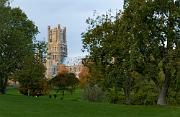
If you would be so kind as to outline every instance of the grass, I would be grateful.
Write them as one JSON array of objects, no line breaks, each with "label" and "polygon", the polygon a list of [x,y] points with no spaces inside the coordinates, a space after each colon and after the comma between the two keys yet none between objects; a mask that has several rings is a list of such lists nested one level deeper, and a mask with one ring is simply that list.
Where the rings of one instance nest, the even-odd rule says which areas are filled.
[{"label": "grass", "polygon": [[163,107],[157,106],[141,106],[123,105],[119,105],[103,103],[91,103],[86,101],[82,101],[80,95],[80,91],[78,91],[72,96],[71,96],[67,94],[64,100],[60,100],[60,96],[56,99],[49,99],[48,96],[40,97],[39,98],[23,96],[19,94],[14,90],[9,90],[7,95],[0,95],[0,117],[179,117],[180,115],[180,107],[167,106]]}]

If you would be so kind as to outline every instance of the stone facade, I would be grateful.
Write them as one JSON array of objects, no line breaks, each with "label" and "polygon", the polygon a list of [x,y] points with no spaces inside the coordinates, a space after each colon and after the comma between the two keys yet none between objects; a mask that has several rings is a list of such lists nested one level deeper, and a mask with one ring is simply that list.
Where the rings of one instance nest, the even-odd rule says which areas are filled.
[{"label": "stone facade", "polygon": [[81,64],[77,64],[79,65],[66,66],[67,68],[70,73],[74,73],[75,74],[77,78],[79,78],[79,74],[83,68],[84,66]]},{"label": "stone facade", "polygon": [[76,57],[67,57],[64,63],[66,67],[70,73],[74,73],[75,74],[77,78],[79,78],[79,74],[81,70],[82,70],[84,66],[82,64],[82,58],[83,60],[84,56],[78,56]]},{"label": "stone facade", "polygon": [[61,28],[59,24],[57,27],[51,29],[50,25],[49,27],[48,25],[48,48],[47,46],[48,50],[47,53],[46,68],[47,68],[46,75],[47,78],[51,78],[55,76],[57,73],[58,65],[63,63],[65,59],[67,56],[67,49],[66,32],[66,27],[62,28]]}]

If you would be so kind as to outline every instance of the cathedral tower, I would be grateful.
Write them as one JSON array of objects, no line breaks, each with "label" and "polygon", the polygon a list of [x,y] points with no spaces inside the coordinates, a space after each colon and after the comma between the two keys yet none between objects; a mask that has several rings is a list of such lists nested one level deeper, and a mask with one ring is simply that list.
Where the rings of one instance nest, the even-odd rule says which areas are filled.
[{"label": "cathedral tower", "polygon": [[47,78],[51,78],[55,76],[57,73],[57,69],[59,64],[62,64],[64,60],[67,56],[67,49],[66,32],[66,27],[62,28],[61,28],[59,24],[57,27],[53,28],[52,29],[49,25],[48,28],[48,45],[47,49],[48,47],[47,55],[46,68],[47,66],[46,76]]}]

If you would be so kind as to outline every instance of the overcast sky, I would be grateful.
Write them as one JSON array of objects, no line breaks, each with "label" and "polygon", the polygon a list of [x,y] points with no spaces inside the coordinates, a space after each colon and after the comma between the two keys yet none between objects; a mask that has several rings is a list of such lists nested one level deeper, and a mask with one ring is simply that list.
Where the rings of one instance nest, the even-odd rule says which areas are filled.
[{"label": "overcast sky", "polygon": [[85,54],[81,52],[82,46],[81,37],[81,33],[85,31],[87,27],[85,21],[88,17],[92,17],[93,15],[94,10],[96,10],[98,14],[102,14],[111,9],[112,11],[116,11],[117,10],[122,9],[123,3],[124,0],[12,0],[12,6],[19,7],[24,11],[27,15],[38,27],[40,32],[37,37],[38,40],[42,40],[46,39],[47,41],[47,26],[50,25],[51,27],[55,27],[59,24],[63,27],[67,27],[67,34],[68,52],[68,56],[71,57],[81,56]]}]

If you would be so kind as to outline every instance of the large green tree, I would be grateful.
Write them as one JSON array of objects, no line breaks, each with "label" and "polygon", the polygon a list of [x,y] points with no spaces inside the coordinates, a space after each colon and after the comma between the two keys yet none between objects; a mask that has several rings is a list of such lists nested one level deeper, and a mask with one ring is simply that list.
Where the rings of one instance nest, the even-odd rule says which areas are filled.
[{"label": "large green tree", "polygon": [[18,88],[19,90],[22,94],[30,96],[30,95],[35,96],[39,96],[48,94],[49,88],[48,82],[46,78],[45,77],[45,71],[46,69],[44,64],[45,60],[44,55],[46,52],[46,43],[43,41],[37,41],[33,43],[33,45],[32,54],[28,56],[24,59],[23,63],[20,69],[16,70],[11,77],[13,81],[17,81],[19,82],[19,86]]},{"label": "large green tree", "polygon": [[45,71],[46,69],[43,63],[42,62],[40,57],[36,55],[37,56],[30,56],[25,60],[23,65],[21,69],[14,74],[14,76],[18,79],[16,79],[19,83],[19,91],[23,94],[28,96],[32,95],[33,96],[38,95],[36,96],[44,95],[48,94],[49,88],[47,80],[45,77]]},{"label": "large green tree", "polygon": [[9,76],[13,74],[16,70],[20,69],[24,63],[25,58],[28,56],[33,54],[33,40],[38,32],[37,28],[32,21],[30,21],[24,12],[19,8],[13,8],[9,6],[8,0],[0,0],[0,48],[0,92],[4,94],[6,89],[7,83]]},{"label": "large green tree", "polygon": [[[88,20],[90,26],[87,31],[87,32],[83,34],[83,42],[84,48],[90,52],[89,59],[93,64],[102,66],[99,73],[103,73],[105,81],[109,81],[110,87],[114,86],[113,85],[118,87],[122,86],[124,90],[124,94],[126,98],[126,103],[130,100],[129,98],[132,88],[139,87],[138,89],[146,88],[147,84],[152,87],[153,85],[153,90],[157,90],[159,95],[158,97],[157,104],[161,105],[165,105],[167,102],[168,89],[173,85],[174,81],[178,81],[176,75],[178,73],[178,69],[179,45],[179,40],[178,42],[180,27],[180,17],[179,0],[130,0],[126,2],[126,6],[122,14],[117,13],[116,17],[112,17],[107,14],[94,20]],[[137,85],[143,83],[142,87]],[[111,61],[113,57],[113,63]]]},{"label": "large green tree", "polygon": [[[168,90],[170,86],[172,81],[175,80],[175,75],[177,72],[177,67],[176,60],[178,57],[178,51],[179,51],[177,35],[179,33],[180,29],[180,22],[179,18],[180,14],[179,10],[180,11],[178,3],[180,1],[168,0],[157,0],[153,1],[149,0],[150,1],[140,0],[130,0],[129,3],[128,7],[125,9],[125,13],[127,17],[132,19],[131,22],[132,28],[130,28],[128,32],[130,32],[132,40],[133,40],[134,44],[132,44],[135,48],[135,53],[138,53],[138,55],[143,57],[142,59],[144,63],[144,75],[148,76],[147,77],[147,78],[151,78],[157,85],[159,90],[159,95],[158,99],[157,104],[161,105],[165,105],[167,103],[166,99],[168,92]],[[163,74],[161,83],[159,81],[160,77],[157,77],[159,73]]]},{"label": "large green tree", "polygon": [[87,22],[89,24],[88,31],[82,35],[83,39],[84,49],[85,49],[90,52],[90,56],[87,59],[88,61],[84,63],[89,67],[92,78],[91,77],[90,81],[96,82],[92,84],[98,84],[102,86],[103,84],[104,89],[110,91],[114,91],[116,96],[118,93],[123,88],[126,100],[126,103],[129,103],[130,99],[129,98],[130,91],[132,83],[132,79],[130,75],[130,72],[128,68],[130,68],[129,61],[129,56],[127,56],[129,52],[130,51],[127,49],[123,49],[130,44],[126,44],[120,45],[123,43],[118,43],[119,41],[118,40],[120,37],[119,31],[121,27],[119,27],[119,23],[122,19],[119,19],[120,13],[117,13],[115,17],[110,14],[112,13],[108,11],[106,15],[98,16],[95,20],[93,19],[88,19]]}]

